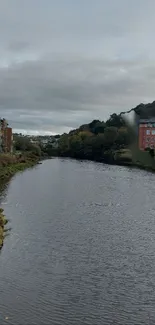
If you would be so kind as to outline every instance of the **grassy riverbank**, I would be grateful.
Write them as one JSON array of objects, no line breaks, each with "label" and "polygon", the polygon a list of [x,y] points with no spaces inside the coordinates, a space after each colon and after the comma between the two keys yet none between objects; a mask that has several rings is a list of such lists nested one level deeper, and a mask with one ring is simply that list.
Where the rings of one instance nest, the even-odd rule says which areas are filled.
[{"label": "grassy riverbank", "polygon": [[138,168],[149,171],[154,172],[155,172],[155,161],[154,157],[152,157],[148,151],[142,151],[138,148],[137,144],[134,144],[129,150],[129,148],[117,150],[115,151],[111,151],[111,153],[108,153],[107,157],[106,158],[106,163],[110,163],[116,165],[120,165],[125,166]]},{"label": "grassy riverbank", "polygon": [[[31,153],[27,153],[27,154],[14,155],[6,154],[0,154],[0,185],[3,183],[7,182],[15,173],[25,170],[27,168],[34,166],[39,161],[39,157]],[[3,213],[3,209],[0,208],[0,249],[2,248],[5,235],[5,225],[7,224],[7,220]]]},{"label": "grassy riverbank", "polygon": [[23,170],[32,166],[36,164],[39,160],[40,159],[36,156],[30,153],[26,154],[22,154],[17,156],[15,155],[1,154],[0,157],[0,180],[6,180],[13,176],[13,175],[19,171],[23,171]]}]

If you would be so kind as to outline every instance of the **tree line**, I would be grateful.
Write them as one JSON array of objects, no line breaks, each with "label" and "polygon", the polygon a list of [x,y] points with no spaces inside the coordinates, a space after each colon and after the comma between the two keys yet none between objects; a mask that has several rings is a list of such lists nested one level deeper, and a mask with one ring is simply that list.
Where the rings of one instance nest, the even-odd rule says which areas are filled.
[{"label": "tree line", "polygon": [[[124,117],[125,112],[121,112],[120,114],[112,114],[106,122],[94,119],[91,123],[82,125],[78,128],[64,134],[55,136],[58,141],[58,146],[56,147],[50,142],[43,146],[41,141],[36,144],[30,142],[29,137],[18,134],[14,135],[14,147],[16,151],[32,152],[36,155],[45,157],[52,156],[70,157],[78,159],[86,159],[107,162],[113,162],[120,159],[121,155],[124,162],[133,161],[133,155],[135,161],[139,160],[142,161],[144,156],[148,159],[149,157],[138,151],[138,146],[133,151],[132,145],[138,141],[138,125],[137,123],[140,118],[147,118],[151,116],[155,116],[155,102],[148,104],[141,104],[125,113],[134,112],[135,114],[135,127],[127,122]],[[150,156],[154,157],[154,149],[152,154],[149,149]]]},{"label": "tree line", "polygon": [[59,140],[58,153],[59,156],[68,156],[73,158],[82,159],[89,159],[91,160],[112,162],[114,157],[114,153],[118,150],[128,148],[131,141],[130,137],[130,133],[125,121],[121,116],[122,115],[112,114],[106,122],[98,120],[93,120],[91,123],[80,126],[78,129],[72,131],[67,134],[66,133],[61,136]]}]

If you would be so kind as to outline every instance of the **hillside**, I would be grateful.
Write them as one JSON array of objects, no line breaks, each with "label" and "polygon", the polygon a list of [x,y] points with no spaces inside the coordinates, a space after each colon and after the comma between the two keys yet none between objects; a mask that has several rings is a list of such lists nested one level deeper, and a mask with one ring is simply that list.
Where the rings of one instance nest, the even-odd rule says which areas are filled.
[{"label": "hillside", "polygon": [[[136,165],[144,168],[155,169],[154,153],[145,152],[141,152],[138,147],[138,142],[137,123],[140,118],[148,118],[155,115],[155,102],[147,104],[141,104],[130,110],[119,114],[113,113],[106,122],[97,119],[87,124],[83,124],[78,128],[71,131],[67,134],[64,134],[60,137],[58,151],[58,155],[72,157],[78,159],[87,159],[106,162],[107,163]],[[131,112],[135,112],[135,123],[131,124],[123,117]]]}]

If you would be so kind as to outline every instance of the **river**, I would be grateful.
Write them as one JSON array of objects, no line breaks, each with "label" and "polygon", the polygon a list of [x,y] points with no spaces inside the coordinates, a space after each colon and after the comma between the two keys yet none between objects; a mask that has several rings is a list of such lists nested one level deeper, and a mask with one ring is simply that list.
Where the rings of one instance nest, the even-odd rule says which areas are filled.
[{"label": "river", "polygon": [[36,167],[16,175],[1,194],[1,206],[5,209],[5,213],[9,220],[9,226],[11,230],[5,240],[3,248],[0,254],[0,324],[46,324],[63,325],[134,324],[138,325],[155,324],[155,175],[141,170],[112,166],[90,162],[84,162],[66,159],[53,159],[45,161]]}]

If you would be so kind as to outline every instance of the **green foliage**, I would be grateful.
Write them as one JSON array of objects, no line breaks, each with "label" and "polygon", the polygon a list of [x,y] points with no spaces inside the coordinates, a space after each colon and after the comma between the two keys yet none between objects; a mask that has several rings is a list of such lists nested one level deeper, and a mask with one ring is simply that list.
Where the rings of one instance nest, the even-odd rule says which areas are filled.
[{"label": "green foliage", "polygon": [[58,151],[61,156],[68,156],[69,154],[69,138],[67,134],[65,133],[60,137],[59,142],[59,147]]},{"label": "green foliage", "polygon": [[102,161],[108,161],[108,158],[111,162],[114,156],[113,151],[129,145],[129,137],[127,128],[123,128],[124,123],[115,113],[111,118],[107,124],[103,122],[98,120],[93,120],[91,123],[83,125],[77,129],[72,131],[68,134],[64,134],[60,137],[59,141],[58,154],[61,156],[68,156],[81,159],[88,159]]},{"label": "green foliage", "polygon": [[104,137],[104,142],[107,148],[111,148],[109,147],[113,146],[117,139],[118,135],[118,131],[116,127],[110,126],[111,127],[107,127],[105,128]]},{"label": "green foliage", "polygon": [[131,137],[129,133],[129,129],[125,128],[120,128],[118,131],[118,133],[117,142],[120,147],[128,147],[130,143],[130,139]]},{"label": "green foliage", "polygon": [[41,156],[41,147],[39,145],[31,143],[30,139],[29,138],[25,136],[19,135],[16,134],[14,137],[14,147],[16,151],[27,152],[27,151],[30,152],[34,153],[37,156]]},{"label": "green foliage", "polygon": [[37,145],[31,145],[29,148],[31,152],[35,155],[40,157],[41,155],[41,148]]},{"label": "green foliage", "polygon": [[48,157],[57,156],[58,154],[58,149],[54,147],[53,146],[53,145],[49,143],[50,144],[48,144],[43,148],[42,149],[42,153],[44,157]]},{"label": "green foliage", "polygon": [[30,148],[31,144],[29,139],[25,136],[16,135],[15,137],[14,135],[14,146],[16,150],[21,151],[28,151]]},{"label": "green foliage", "polygon": [[0,182],[2,182],[2,180],[6,180],[11,178],[15,173],[19,171],[23,171],[25,169],[34,166],[37,162],[38,161],[37,157],[31,152],[26,155],[19,157],[21,156],[17,157],[14,161],[11,156],[10,158],[5,165],[1,164],[1,154],[0,157]]},{"label": "green foliage", "polygon": [[110,127],[112,127],[110,126],[119,128],[125,125],[125,123],[121,116],[122,115],[118,115],[114,113],[115,114],[112,114],[108,120],[107,119],[106,126]]},{"label": "green foliage", "polygon": [[134,109],[135,113],[141,117],[139,118],[144,118],[155,117],[155,100],[154,102],[146,104],[140,103],[142,104],[140,104],[135,108]]},{"label": "green foliage", "polygon": [[95,134],[104,133],[105,125],[105,123],[98,120],[94,120],[89,124],[89,128],[91,132]]}]

